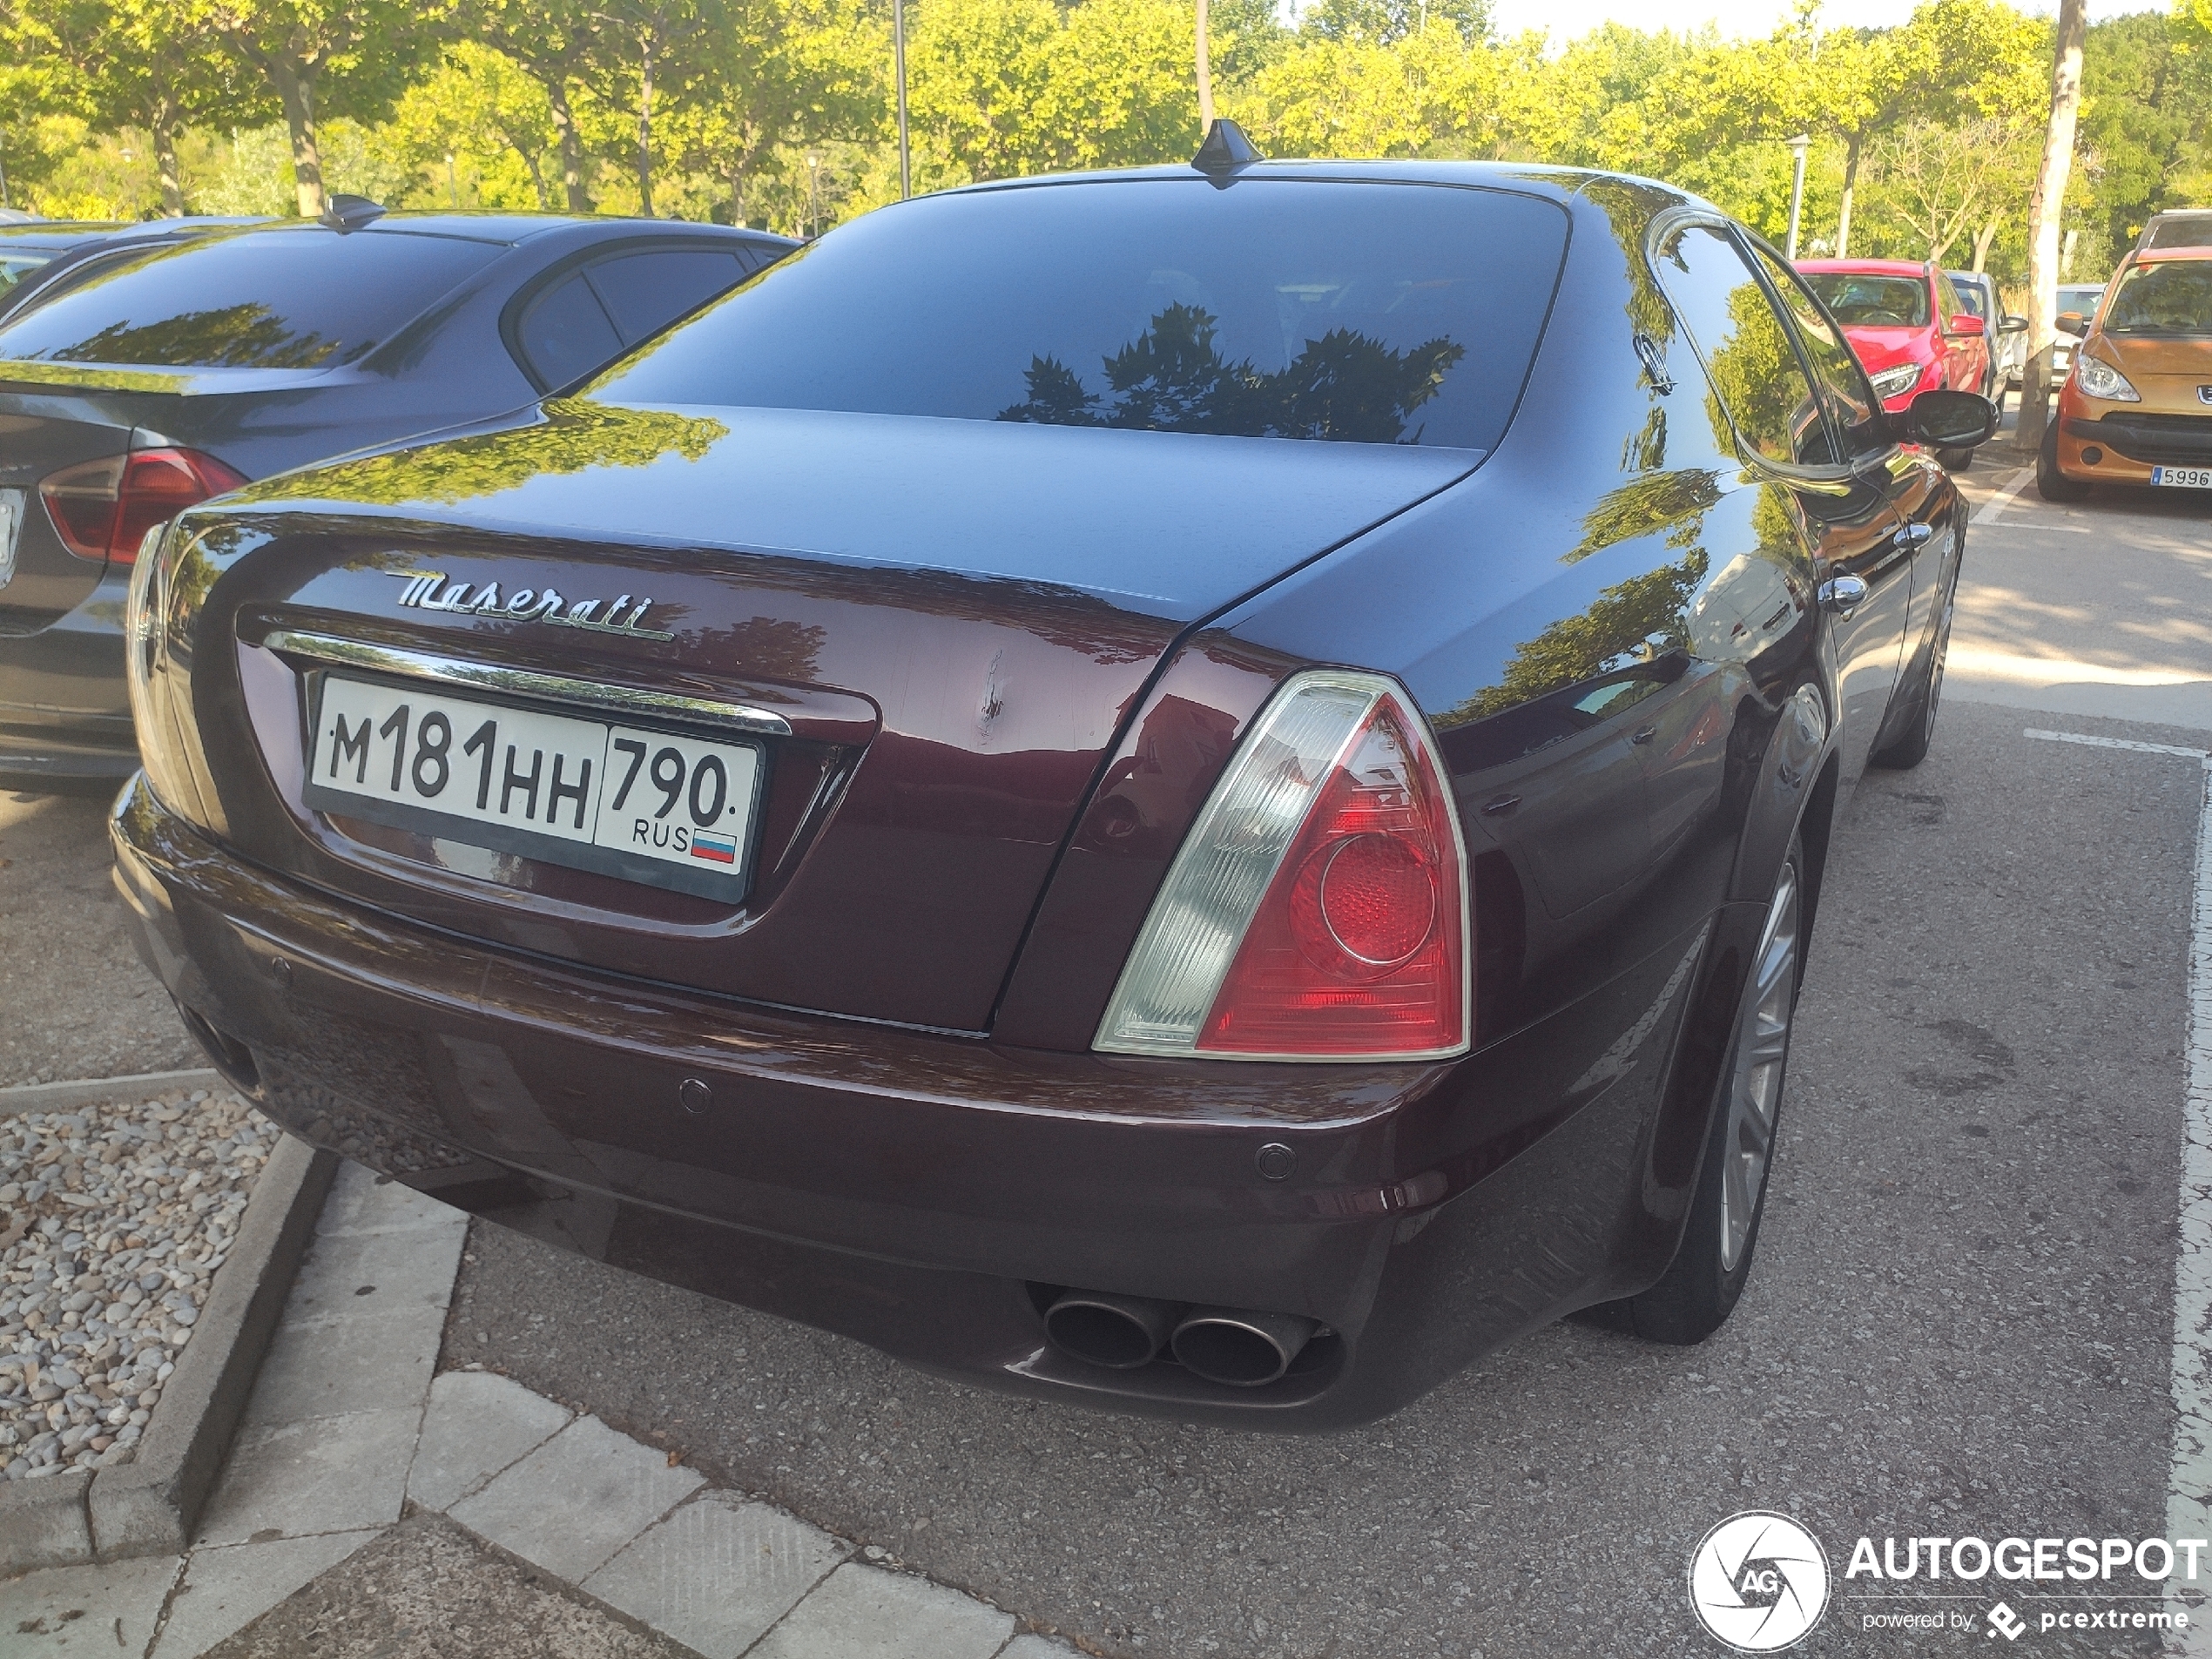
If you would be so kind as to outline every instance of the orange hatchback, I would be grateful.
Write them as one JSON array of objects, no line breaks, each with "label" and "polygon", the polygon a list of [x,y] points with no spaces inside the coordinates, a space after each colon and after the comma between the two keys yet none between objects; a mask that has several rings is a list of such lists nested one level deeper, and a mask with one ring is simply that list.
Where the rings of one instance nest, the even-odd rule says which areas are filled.
[{"label": "orange hatchback", "polygon": [[2060,328],[2082,338],[2039,456],[2037,480],[2040,495],[2052,501],[2079,501],[2096,482],[2212,490],[2212,246],[2134,252],[2122,263],[2094,321],[2068,312],[2060,317]]}]

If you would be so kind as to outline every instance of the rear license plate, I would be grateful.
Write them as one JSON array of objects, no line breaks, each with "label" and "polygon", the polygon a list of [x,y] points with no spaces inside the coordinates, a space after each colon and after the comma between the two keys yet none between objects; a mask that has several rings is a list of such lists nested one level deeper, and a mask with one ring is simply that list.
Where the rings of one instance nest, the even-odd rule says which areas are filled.
[{"label": "rear license plate", "polygon": [[2153,468],[2152,484],[2161,486],[2205,489],[2212,489],[2212,467],[2174,467],[2161,466]]},{"label": "rear license plate", "polygon": [[305,800],[312,807],[711,898],[736,901],[745,891],[762,752],[752,744],[720,742],[327,672],[319,677]]}]

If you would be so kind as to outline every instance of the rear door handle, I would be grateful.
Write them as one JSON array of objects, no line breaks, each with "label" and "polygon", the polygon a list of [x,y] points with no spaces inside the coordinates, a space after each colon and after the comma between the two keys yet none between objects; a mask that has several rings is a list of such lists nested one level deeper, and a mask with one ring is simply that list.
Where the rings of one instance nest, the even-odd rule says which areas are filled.
[{"label": "rear door handle", "polygon": [[1933,536],[1933,527],[1928,523],[1915,522],[1906,524],[1893,536],[1893,544],[1902,550],[1916,550],[1925,544]]},{"label": "rear door handle", "polygon": [[1819,603],[1844,618],[1850,617],[1869,595],[1868,584],[1861,578],[1848,574],[1833,577],[1823,583],[1818,590]]}]

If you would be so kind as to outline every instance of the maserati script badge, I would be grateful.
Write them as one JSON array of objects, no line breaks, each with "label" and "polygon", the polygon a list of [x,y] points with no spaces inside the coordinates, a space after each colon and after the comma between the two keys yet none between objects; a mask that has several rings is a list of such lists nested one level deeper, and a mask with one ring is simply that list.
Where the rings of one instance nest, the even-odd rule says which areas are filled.
[{"label": "maserati script badge", "polygon": [[503,599],[496,582],[472,590],[469,583],[451,582],[442,573],[413,571],[386,572],[407,583],[397,602],[401,606],[552,624],[657,641],[673,640],[674,632],[645,627],[643,620],[653,601],[624,594],[604,606],[596,599],[568,601],[553,588],[538,590],[519,589]]}]

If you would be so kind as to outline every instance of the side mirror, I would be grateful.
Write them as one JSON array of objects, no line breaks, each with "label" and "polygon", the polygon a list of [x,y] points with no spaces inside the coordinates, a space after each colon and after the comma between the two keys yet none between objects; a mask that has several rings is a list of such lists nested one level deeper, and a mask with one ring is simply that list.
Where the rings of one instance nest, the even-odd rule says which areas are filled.
[{"label": "side mirror", "polygon": [[1949,332],[1954,335],[1964,337],[1976,337],[1984,335],[1986,331],[1986,322],[1982,317],[1962,312],[1950,320],[1948,326]]},{"label": "side mirror", "polygon": [[1892,426],[1906,441],[1933,448],[1954,448],[1973,447],[1993,436],[1999,420],[1991,402],[1976,393],[1939,389],[1921,393],[1905,412],[1889,417]]},{"label": "side mirror", "polygon": [[2055,327],[2059,331],[2077,337],[2086,337],[2090,328],[2089,321],[2079,312],[2069,311],[2060,314],[2055,320]]},{"label": "side mirror", "polygon": [[2015,314],[2006,314],[2000,320],[1998,329],[1999,334],[2024,334],[2030,327],[2029,319]]}]

